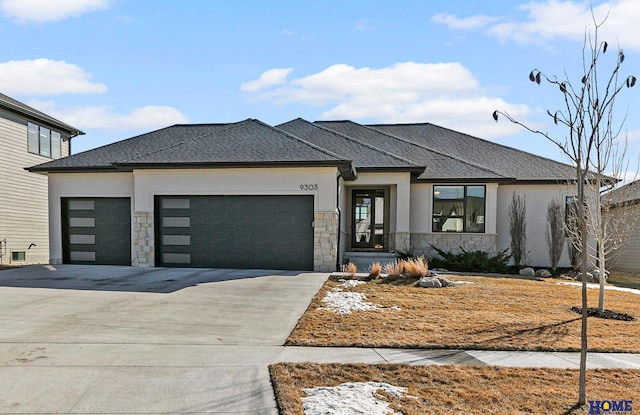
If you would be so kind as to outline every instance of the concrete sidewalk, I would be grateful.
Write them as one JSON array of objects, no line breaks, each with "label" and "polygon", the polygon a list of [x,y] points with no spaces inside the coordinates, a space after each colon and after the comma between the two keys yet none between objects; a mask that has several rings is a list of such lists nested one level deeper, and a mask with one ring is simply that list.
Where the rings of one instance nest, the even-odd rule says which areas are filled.
[{"label": "concrete sidewalk", "polygon": [[[313,347],[286,347],[272,362],[299,362],[334,363],[358,363],[381,364],[386,363],[418,365],[429,365],[433,364],[444,365],[449,364],[472,365],[495,365],[515,367],[540,367],[574,369],[579,369],[580,353],[568,352],[493,351],[475,350],[444,350],[410,349],[369,348]],[[587,354],[587,368],[613,368],[640,369],[640,354],[622,353],[593,353]]]}]

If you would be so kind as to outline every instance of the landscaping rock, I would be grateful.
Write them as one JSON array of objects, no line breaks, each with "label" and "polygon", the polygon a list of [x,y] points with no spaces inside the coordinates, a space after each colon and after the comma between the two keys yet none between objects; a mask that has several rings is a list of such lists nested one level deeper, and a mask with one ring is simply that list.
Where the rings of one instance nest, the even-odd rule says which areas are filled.
[{"label": "landscaping rock", "polygon": [[[593,276],[594,280],[599,282],[600,278],[600,270],[598,269],[594,269],[596,270],[591,271],[591,273]],[[607,280],[610,273],[609,271],[605,270],[605,274],[604,277],[605,281]]]},{"label": "landscaping rock", "polygon": [[539,278],[549,278],[552,276],[551,272],[545,269],[540,269],[535,272],[535,276]]},{"label": "landscaping rock", "polygon": [[531,277],[535,277],[536,275],[535,271],[534,269],[530,267],[527,267],[520,270],[519,273],[520,276]]},{"label": "landscaping rock", "polygon": [[422,277],[419,282],[419,286],[425,288],[441,288],[442,284],[438,278],[432,277]]},{"label": "landscaping rock", "polygon": [[452,287],[456,285],[445,277],[438,276],[436,277],[435,277],[441,284],[442,287]]}]

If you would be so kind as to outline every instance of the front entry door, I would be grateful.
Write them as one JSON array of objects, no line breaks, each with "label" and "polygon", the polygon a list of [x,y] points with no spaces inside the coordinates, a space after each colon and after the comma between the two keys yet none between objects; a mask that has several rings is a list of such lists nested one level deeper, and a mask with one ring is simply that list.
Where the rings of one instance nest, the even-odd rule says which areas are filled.
[{"label": "front entry door", "polygon": [[353,190],[352,198],[353,202],[352,211],[352,247],[370,249],[385,250],[385,193],[384,189],[361,189],[359,190]]}]

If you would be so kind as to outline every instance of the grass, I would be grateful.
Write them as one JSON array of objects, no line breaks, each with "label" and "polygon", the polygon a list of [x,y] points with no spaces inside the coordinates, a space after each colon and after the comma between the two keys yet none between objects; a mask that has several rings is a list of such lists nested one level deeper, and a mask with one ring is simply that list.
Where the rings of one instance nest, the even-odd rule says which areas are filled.
[{"label": "grass", "polygon": [[[269,367],[281,415],[303,414],[301,399],[304,395],[303,389],[321,386],[336,386],[345,382],[382,382],[408,388],[407,396],[401,398],[385,395],[393,410],[400,411],[405,415],[426,414],[585,414],[585,409],[572,408],[577,400],[578,371],[558,369],[528,369],[486,366],[428,366],[296,363],[279,363]],[[587,399],[600,400],[632,400],[637,397],[640,390],[640,371],[599,369],[587,371]]]},{"label": "grass", "polygon": [[[323,305],[321,298],[340,283],[328,280],[313,300],[287,341],[287,345],[423,348],[437,348],[510,350],[578,351],[580,346],[580,315],[571,311],[569,307],[581,304],[581,291],[579,287],[557,285],[558,280],[532,281],[523,279],[459,276],[451,276],[452,281],[471,281],[453,288],[425,289],[409,285],[369,283],[348,289],[365,294],[369,302],[388,308],[396,306],[402,310],[363,311],[346,314],[336,314],[327,310],[317,310]],[[593,318],[589,318],[589,350],[611,352],[640,352],[640,295],[608,290],[605,299],[605,308],[633,315],[638,320],[630,322]],[[598,289],[588,289],[588,306],[597,306]]]}]

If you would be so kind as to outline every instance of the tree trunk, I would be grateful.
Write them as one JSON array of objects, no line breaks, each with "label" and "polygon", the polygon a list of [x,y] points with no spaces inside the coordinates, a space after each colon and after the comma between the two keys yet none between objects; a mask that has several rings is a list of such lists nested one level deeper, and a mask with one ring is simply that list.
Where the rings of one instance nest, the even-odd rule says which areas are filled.
[{"label": "tree trunk", "polygon": [[585,196],[584,192],[585,174],[578,168],[578,212],[582,253],[580,269],[582,280],[582,307],[581,330],[581,343],[579,373],[579,391],[578,406],[582,406],[586,404],[586,367],[588,342],[587,335],[587,321],[588,315],[587,292],[587,255],[588,243],[587,229],[585,217]]},{"label": "tree trunk", "polygon": [[605,282],[606,278],[605,271],[605,249],[604,244],[599,244],[598,248],[599,280],[600,285],[599,290],[598,311],[603,313],[604,309],[604,304]]}]

